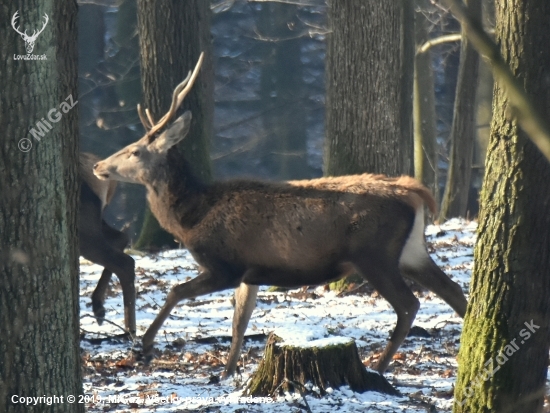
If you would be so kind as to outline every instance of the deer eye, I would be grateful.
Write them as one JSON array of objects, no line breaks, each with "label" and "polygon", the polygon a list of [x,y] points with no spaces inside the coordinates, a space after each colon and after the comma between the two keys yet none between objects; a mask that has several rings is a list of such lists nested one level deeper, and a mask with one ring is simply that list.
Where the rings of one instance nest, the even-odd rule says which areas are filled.
[{"label": "deer eye", "polygon": [[135,149],[131,151],[131,156],[139,157],[140,155],[140,151],[137,149]]}]

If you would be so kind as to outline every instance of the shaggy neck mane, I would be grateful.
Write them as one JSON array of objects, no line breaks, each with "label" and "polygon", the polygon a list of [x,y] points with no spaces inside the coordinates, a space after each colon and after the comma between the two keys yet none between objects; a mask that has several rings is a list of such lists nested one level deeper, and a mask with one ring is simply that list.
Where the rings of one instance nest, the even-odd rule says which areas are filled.
[{"label": "shaggy neck mane", "polygon": [[167,161],[156,169],[147,188],[147,197],[152,211],[161,225],[172,234],[180,236],[177,232],[179,228],[187,229],[193,227],[202,217],[207,210],[204,197],[207,185],[194,175],[188,163],[176,148],[171,148],[167,155]]}]

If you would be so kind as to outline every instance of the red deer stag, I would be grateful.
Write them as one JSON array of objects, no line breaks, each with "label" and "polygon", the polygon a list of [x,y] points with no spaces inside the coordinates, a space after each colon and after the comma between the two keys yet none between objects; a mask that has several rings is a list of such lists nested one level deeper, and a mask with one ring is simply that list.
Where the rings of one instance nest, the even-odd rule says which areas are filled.
[{"label": "red deer stag", "polygon": [[134,259],[124,253],[124,248],[128,245],[129,239],[127,235],[109,226],[102,218],[103,209],[111,200],[116,188],[116,181],[99,180],[92,172],[93,165],[101,159],[89,153],[80,153],[80,173],[81,183],[79,228],[80,254],[85,258],[104,267],[101,277],[92,295],[92,308],[98,323],[102,324],[105,317],[104,303],[106,290],[110,281],[113,272],[118,276],[123,292],[125,327],[129,333],[135,334],[136,328],[135,310]]},{"label": "red deer stag", "polygon": [[357,271],[391,304],[397,314],[397,325],[377,365],[378,372],[384,372],[409,331],[419,307],[419,302],[405,282],[403,276],[416,280],[440,296],[461,316],[465,314],[466,300],[460,287],[446,276],[432,260],[426,250],[424,236],[424,203],[433,208],[436,204],[428,190],[411,177],[389,178],[370,175],[364,175],[280,183],[269,183],[246,180],[237,180],[205,184],[194,176],[185,160],[174,146],[184,138],[189,131],[192,115],[186,111],[163,132],[159,133],[170,121],[196,78],[202,58],[202,54],[194,71],[175,89],[170,110],[157,124],[148,112],[139,115],[148,131],[144,137],[94,166],[94,173],[100,178],[143,184],[147,189],[147,198],[152,211],[162,226],[182,241],[203,269],[194,280],[175,286],[169,293],[165,304],[143,337],[143,350],[146,355],[150,354],[156,334],[176,304],[182,300],[231,288],[237,288],[232,344],[224,376],[232,375],[235,371],[243,336],[252,311],[258,285],[289,287],[323,284]]}]

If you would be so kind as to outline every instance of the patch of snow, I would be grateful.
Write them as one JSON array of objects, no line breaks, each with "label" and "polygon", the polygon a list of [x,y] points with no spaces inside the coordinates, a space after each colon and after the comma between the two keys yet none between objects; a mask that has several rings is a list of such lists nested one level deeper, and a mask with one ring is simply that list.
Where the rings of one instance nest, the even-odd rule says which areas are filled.
[{"label": "patch of snow", "polygon": [[[241,398],[244,383],[256,369],[264,348],[266,335],[273,331],[288,342],[303,345],[325,345],[355,340],[362,360],[366,366],[374,365],[395,326],[396,316],[390,305],[377,294],[357,293],[340,297],[319,287],[305,293],[300,290],[272,293],[260,288],[257,307],[252,315],[246,335],[260,341],[245,341],[241,354],[242,366],[238,377],[219,381],[230,345],[232,315],[231,290],[181,301],[161,328],[156,338],[156,358],[148,368],[134,362],[134,351],[140,348],[139,341],[157,314],[171,288],[196,276],[198,267],[186,250],[172,250],[153,255],[136,256],[137,322],[137,339],[135,343],[116,339],[124,323],[121,289],[117,277],[113,276],[112,291],[108,293],[105,304],[107,321],[99,326],[93,316],[90,303],[91,295],[103,269],[99,266],[81,259],[80,299],[82,339],[81,344],[84,363],[84,390],[90,401],[86,407],[88,412],[118,411],[147,412],[172,412],[197,409],[227,413],[242,409],[248,412],[272,412],[289,411],[304,403],[300,394],[288,394],[268,399],[251,399]],[[426,330],[431,337],[407,337],[385,376],[404,396],[396,397],[373,392],[356,393],[345,387],[335,390],[323,397],[305,396],[312,411],[316,413],[338,411],[353,412],[424,412],[430,409],[445,412],[452,410],[452,391],[457,369],[456,356],[463,322],[447,304],[428,290],[414,291],[422,304],[414,324]],[[451,220],[442,225],[426,227],[426,239],[432,258],[467,294],[472,268],[476,223],[462,220]]]}]

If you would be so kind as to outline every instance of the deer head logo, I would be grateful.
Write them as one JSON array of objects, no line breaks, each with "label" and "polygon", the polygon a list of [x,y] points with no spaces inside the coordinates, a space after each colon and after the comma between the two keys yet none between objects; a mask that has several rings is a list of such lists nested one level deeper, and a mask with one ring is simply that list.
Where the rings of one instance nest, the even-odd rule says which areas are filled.
[{"label": "deer head logo", "polygon": [[25,47],[28,54],[32,53],[34,48],[35,42],[39,34],[43,31],[47,24],[49,20],[47,13],[43,15],[44,21],[43,26],[37,33],[35,29],[30,37],[29,34],[28,36],[25,29],[25,32],[21,32],[17,26],[16,28],[16,22],[19,17],[17,10],[12,18],[11,23],[13,28],[17,33],[21,35],[25,43]]}]

